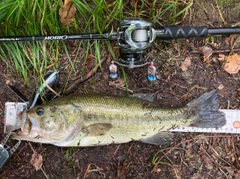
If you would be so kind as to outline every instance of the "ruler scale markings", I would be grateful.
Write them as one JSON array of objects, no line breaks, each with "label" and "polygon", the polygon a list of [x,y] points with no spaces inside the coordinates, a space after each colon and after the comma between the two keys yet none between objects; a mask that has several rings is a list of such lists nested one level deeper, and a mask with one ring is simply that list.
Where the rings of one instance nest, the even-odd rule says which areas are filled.
[{"label": "ruler scale markings", "polygon": [[224,109],[219,110],[223,112],[224,112],[226,116],[226,125],[225,125],[218,129],[212,128],[201,128],[193,127],[181,126],[175,129],[169,131],[176,132],[198,132],[215,133],[231,133],[240,134],[240,110]]}]

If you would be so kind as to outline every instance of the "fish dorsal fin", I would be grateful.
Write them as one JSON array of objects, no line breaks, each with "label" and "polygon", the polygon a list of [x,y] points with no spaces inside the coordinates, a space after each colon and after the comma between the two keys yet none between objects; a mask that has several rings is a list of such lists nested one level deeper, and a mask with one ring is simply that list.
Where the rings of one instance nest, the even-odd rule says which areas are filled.
[{"label": "fish dorsal fin", "polygon": [[154,93],[137,93],[132,95],[132,97],[134,97],[144,100],[148,101],[155,104],[156,102],[157,104],[157,97],[158,91]]}]

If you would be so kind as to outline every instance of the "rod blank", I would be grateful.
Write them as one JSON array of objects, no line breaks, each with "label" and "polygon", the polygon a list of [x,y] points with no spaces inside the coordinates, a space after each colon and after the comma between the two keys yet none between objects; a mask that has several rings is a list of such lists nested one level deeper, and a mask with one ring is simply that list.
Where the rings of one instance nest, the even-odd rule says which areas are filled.
[{"label": "rod blank", "polygon": [[27,41],[46,41],[63,40],[80,40],[89,39],[93,39],[98,40],[96,39],[109,40],[115,40],[117,39],[116,32],[114,32],[110,34],[109,33],[101,34],[93,33],[75,34],[57,35],[36,36],[22,36],[14,37],[4,37],[0,38],[0,42],[10,42]]}]

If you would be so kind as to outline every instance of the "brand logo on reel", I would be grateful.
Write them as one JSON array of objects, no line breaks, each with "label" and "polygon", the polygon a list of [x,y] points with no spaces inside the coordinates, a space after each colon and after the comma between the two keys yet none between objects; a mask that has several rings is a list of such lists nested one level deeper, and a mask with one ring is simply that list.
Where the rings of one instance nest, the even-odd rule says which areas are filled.
[{"label": "brand logo on reel", "polygon": [[63,40],[67,39],[67,35],[62,35],[64,36],[48,36],[43,39],[45,40]]}]

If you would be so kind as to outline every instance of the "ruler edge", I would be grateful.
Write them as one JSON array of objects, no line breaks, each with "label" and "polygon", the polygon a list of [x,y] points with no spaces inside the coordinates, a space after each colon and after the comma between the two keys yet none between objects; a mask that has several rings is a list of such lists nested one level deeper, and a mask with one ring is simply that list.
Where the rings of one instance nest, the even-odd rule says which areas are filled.
[{"label": "ruler edge", "polygon": [[[216,133],[233,134],[240,134],[240,128],[236,128],[234,129],[233,127],[229,127],[229,125],[227,122],[226,125],[223,126],[218,129],[214,128],[200,128],[196,127],[182,126],[178,126],[177,128],[169,130],[171,132],[184,132],[205,133]],[[240,124],[240,110],[236,109],[220,109],[218,110],[224,113],[225,113],[226,117],[226,120],[228,120],[228,116],[227,115],[230,115],[227,113],[231,113],[235,112],[238,118],[234,121],[239,121]],[[231,119],[231,123],[233,123],[234,120]],[[226,128],[228,128],[228,131],[226,131]],[[225,126],[225,131],[224,129]]]}]

